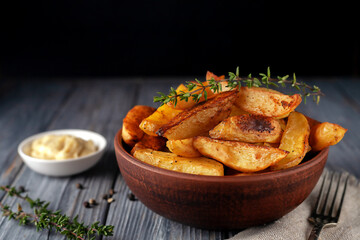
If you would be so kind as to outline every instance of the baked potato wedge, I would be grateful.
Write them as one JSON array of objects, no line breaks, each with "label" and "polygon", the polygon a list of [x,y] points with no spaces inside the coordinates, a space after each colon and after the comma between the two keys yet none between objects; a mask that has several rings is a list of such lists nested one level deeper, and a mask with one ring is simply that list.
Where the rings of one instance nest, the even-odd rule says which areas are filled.
[{"label": "baked potato wedge", "polygon": [[206,76],[206,81],[213,79],[219,81],[217,80],[221,80],[225,79],[225,75],[218,76],[213,73],[209,71],[207,71]]},{"label": "baked potato wedge", "polygon": [[225,77],[225,75],[218,76],[209,71],[207,71],[206,78],[207,81],[213,79],[220,82],[221,86],[221,92],[226,91],[228,91],[233,90],[229,87],[228,86],[228,82],[223,80],[226,78]]},{"label": "baked potato wedge", "polygon": [[201,153],[197,151],[198,150],[193,147],[193,138],[186,138],[188,139],[172,140],[168,140],[166,143],[167,148],[171,151],[170,152],[174,153],[179,156],[188,157],[201,157],[202,155]]},{"label": "baked potato wedge", "polygon": [[279,170],[289,168],[298,165],[302,160],[309,149],[309,143],[310,127],[306,118],[304,115],[298,112],[292,112],[289,116],[286,128],[283,134],[280,143],[279,148],[288,151],[289,153],[286,157],[275,164],[271,166],[271,170]]},{"label": "baked potato wedge", "polygon": [[190,158],[180,157],[173,153],[157,151],[149,149],[141,149],[134,152],[134,157],[144,162],[152,165],[158,167],[174,171],[192,174],[203,175],[224,176],[224,168],[222,164],[214,160],[203,157],[194,158]]},{"label": "baked potato wedge", "polygon": [[328,146],[337,144],[343,138],[345,133],[346,133],[347,129],[344,128],[337,124],[327,122],[323,122],[315,125],[311,128],[310,137],[310,145],[313,151],[320,151]]},{"label": "baked potato wedge", "polygon": [[132,156],[134,152],[140,149],[146,149],[159,150],[157,151],[164,150],[166,147],[166,142],[167,140],[165,138],[157,136],[153,136],[146,134],[145,133],[143,137],[139,142],[138,141],[132,149],[131,152]]},{"label": "baked potato wedge", "polygon": [[247,114],[242,114],[244,115],[230,117],[222,121],[209,132],[210,137],[218,139],[227,140],[232,140],[251,143],[257,143],[261,142],[276,143],[280,142],[283,131],[281,127],[280,121],[276,119],[259,115]]},{"label": "baked potato wedge", "polygon": [[245,114],[249,114],[249,113],[245,111],[236,105],[235,104],[231,107],[231,111],[229,117],[242,115]]},{"label": "baked potato wedge", "polygon": [[291,96],[284,94],[274,90],[264,88],[256,87],[249,88],[247,87],[241,87],[241,89],[239,92],[238,97],[235,103],[236,105],[245,111],[253,114],[266,116],[269,117],[273,117],[282,118],[287,117],[289,113],[293,111],[302,101],[300,94],[295,94]]},{"label": "baked potato wedge", "polygon": [[159,128],[157,134],[166,138],[170,140],[174,140],[190,138],[196,136],[200,136],[206,133],[224,119],[228,117],[230,113],[232,106],[237,96],[237,90],[219,93],[213,98],[203,103],[197,105],[190,109],[187,109],[175,116],[171,121]]},{"label": "baked potato wedge", "polygon": [[214,139],[206,137],[195,137],[193,144],[196,149],[202,154],[207,157],[215,159],[227,166],[236,170],[243,172],[255,172],[263,170],[272,165],[276,163],[282,159],[287,156],[288,152],[280,149],[264,146],[260,146],[243,142],[223,140]]},{"label": "baked potato wedge", "polygon": [[163,104],[165,105],[160,106],[155,112],[146,118],[142,120],[139,126],[141,130],[145,132],[147,134],[153,136],[157,136],[156,132],[157,132],[160,127],[167,123],[173,118],[177,115],[183,111],[181,110],[172,108],[166,104]]},{"label": "baked potato wedge", "polygon": [[[180,100],[178,97],[176,105],[172,102],[167,103],[167,105],[173,108],[182,110],[190,108],[194,106],[199,102],[199,103],[205,101],[205,97],[203,95],[198,102],[191,98],[188,99],[188,101],[182,100],[184,101],[180,101]],[[180,84],[176,90],[179,93],[184,93],[189,92],[186,86],[182,84]],[[207,99],[213,98],[215,94],[210,88],[206,88],[205,90],[207,93]],[[195,91],[202,88],[203,87],[196,87],[191,91]],[[209,84],[206,80],[205,82],[202,82],[203,85],[206,86]],[[197,84],[199,83],[195,82],[193,83]]]},{"label": "baked potato wedge", "polygon": [[139,141],[143,138],[144,134],[144,133],[139,127],[139,125],[143,119],[144,119],[151,115],[156,109],[152,107],[141,105],[137,105],[130,109],[129,111],[123,120],[122,131],[122,137],[125,143],[130,146],[132,147]]},{"label": "baked potato wedge", "polygon": [[[197,102],[191,98],[190,98],[186,101],[182,101],[178,98],[176,105],[172,102],[166,103],[171,107],[177,109],[182,109],[182,110],[190,108],[194,106],[198,103],[202,102],[206,99],[203,95],[198,102]],[[206,76],[206,81],[202,82],[203,87],[204,86],[208,86],[209,84],[208,80],[209,80],[213,79],[217,81],[225,79],[225,75],[218,76],[213,73],[209,71],[207,71]],[[180,93],[184,93],[188,92],[188,91],[187,87],[183,84],[181,84],[177,87],[176,92]],[[214,93],[210,88],[206,88],[205,90],[207,95],[207,99],[213,98],[216,93]],[[230,89],[226,87],[227,83],[225,82],[221,82],[223,92]],[[202,86],[200,87],[196,87],[190,91],[195,91],[202,88]],[[193,81],[193,83],[198,84],[197,82]]]}]

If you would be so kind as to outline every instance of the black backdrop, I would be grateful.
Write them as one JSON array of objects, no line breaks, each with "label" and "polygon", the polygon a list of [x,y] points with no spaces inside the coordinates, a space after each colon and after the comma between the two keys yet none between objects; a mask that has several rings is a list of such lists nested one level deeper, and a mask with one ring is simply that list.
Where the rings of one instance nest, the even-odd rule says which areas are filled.
[{"label": "black backdrop", "polygon": [[338,3],[322,5],[304,1],[289,1],[285,4],[255,0],[230,2],[222,1],[114,1],[64,0],[60,1],[14,1],[1,8],[2,22],[2,39],[0,73],[2,77],[87,77],[110,76],[157,76],[184,75],[203,76],[206,70],[221,74],[233,71],[239,65],[242,74],[262,72],[269,66],[276,75],[295,72],[303,76],[333,76],[338,75],[359,76],[359,39],[357,35],[359,23],[355,6]]}]

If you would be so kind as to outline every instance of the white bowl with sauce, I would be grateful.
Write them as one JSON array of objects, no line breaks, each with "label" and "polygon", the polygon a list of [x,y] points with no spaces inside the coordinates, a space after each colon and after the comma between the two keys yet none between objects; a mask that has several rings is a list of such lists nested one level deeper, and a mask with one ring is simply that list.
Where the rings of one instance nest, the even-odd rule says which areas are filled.
[{"label": "white bowl with sauce", "polygon": [[[27,138],[20,143],[18,147],[18,153],[28,167],[38,173],[51,176],[68,176],[80,173],[87,170],[96,164],[101,158],[105,151],[107,143],[106,139],[101,135],[92,131],[76,129],[66,129],[60,130],[49,131],[37,134]],[[76,137],[85,140],[91,140],[97,148],[95,152],[91,153],[88,155],[80,157],[61,160],[52,160],[36,158],[29,155],[29,149],[31,148],[31,144],[36,140],[47,135],[68,135]]]}]

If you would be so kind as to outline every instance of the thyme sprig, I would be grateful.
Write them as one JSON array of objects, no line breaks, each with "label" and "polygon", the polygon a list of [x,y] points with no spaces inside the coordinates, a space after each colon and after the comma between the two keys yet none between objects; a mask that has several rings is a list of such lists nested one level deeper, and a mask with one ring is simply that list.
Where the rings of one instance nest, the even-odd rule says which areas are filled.
[{"label": "thyme sprig", "polygon": [[34,200],[27,195],[23,195],[23,192],[14,187],[6,186],[0,186],[0,190],[5,191],[11,197],[17,197],[29,203],[34,212],[32,213],[28,213],[24,212],[21,205],[17,203],[17,211],[12,210],[9,205],[5,205],[0,202],[0,208],[4,216],[8,217],[9,220],[14,219],[19,221],[19,225],[35,224],[37,231],[47,229],[51,230],[55,228],[55,231],[65,235],[67,239],[74,239],[83,240],[88,239],[92,240],[96,238],[96,235],[112,236],[114,226],[110,225],[102,225],[96,222],[88,226],[78,221],[78,216],[76,216],[72,219],[59,211],[52,211],[48,209],[49,202],[42,201],[39,199]]},{"label": "thyme sprig", "polygon": [[158,91],[159,96],[154,96],[154,102],[160,102],[162,105],[171,102],[175,107],[178,101],[188,101],[190,97],[196,102],[200,101],[201,97],[204,97],[205,101],[207,100],[207,93],[206,89],[210,88],[213,92],[218,93],[222,91],[223,82],[227,82],[226,88],[232,90],[238,88],[240,91],[241,86],[252,87],[260,87],[264,86],[268,89],[270,86],[277,87],[286,87],[287,84],[299,91],[306,104],[306,98],[312,96],[314,102],[319,103],[320,97],[324,95],[319,87],[315,85],[311,86],[303,82],[297,80],[294,72],[292,80],[288,75],[282,76],[277,76],[276,78],[272,78],[269,66],[266,73],[259,73],[259,77],[253,77],[251,73],[246,77],[239,77],[239,67],[237,67],[235,73],[230,71],[228,79],[216,80],[212,78],[206,82],[209,84],[205,84],[197,79],[193,82],[186,82],[187,91],[178,91],[171,87],[168,95]]}]

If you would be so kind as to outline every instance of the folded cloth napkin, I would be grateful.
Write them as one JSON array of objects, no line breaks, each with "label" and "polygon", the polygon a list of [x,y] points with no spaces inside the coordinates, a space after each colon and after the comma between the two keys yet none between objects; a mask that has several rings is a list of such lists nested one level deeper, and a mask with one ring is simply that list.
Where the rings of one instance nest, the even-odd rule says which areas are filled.
[{"label": "folded cloth napkin", "polygon": [[[325,170],[318,183],[308,198],[304,202],[291,212],[284,216],[278,220],[268,224],[256,227],[249,228],[240,232],[231,238],[231,240],[293,240],[307,240],[313,226],[308,220],[315,205],[320,190],[322,179],[326,170]],[[360,188],[359,181],[354,176],[350,175],[339,221],[336,227],[324,228],[321,232],[320,239],[325,240],[355,240],[360,239]]]}]

